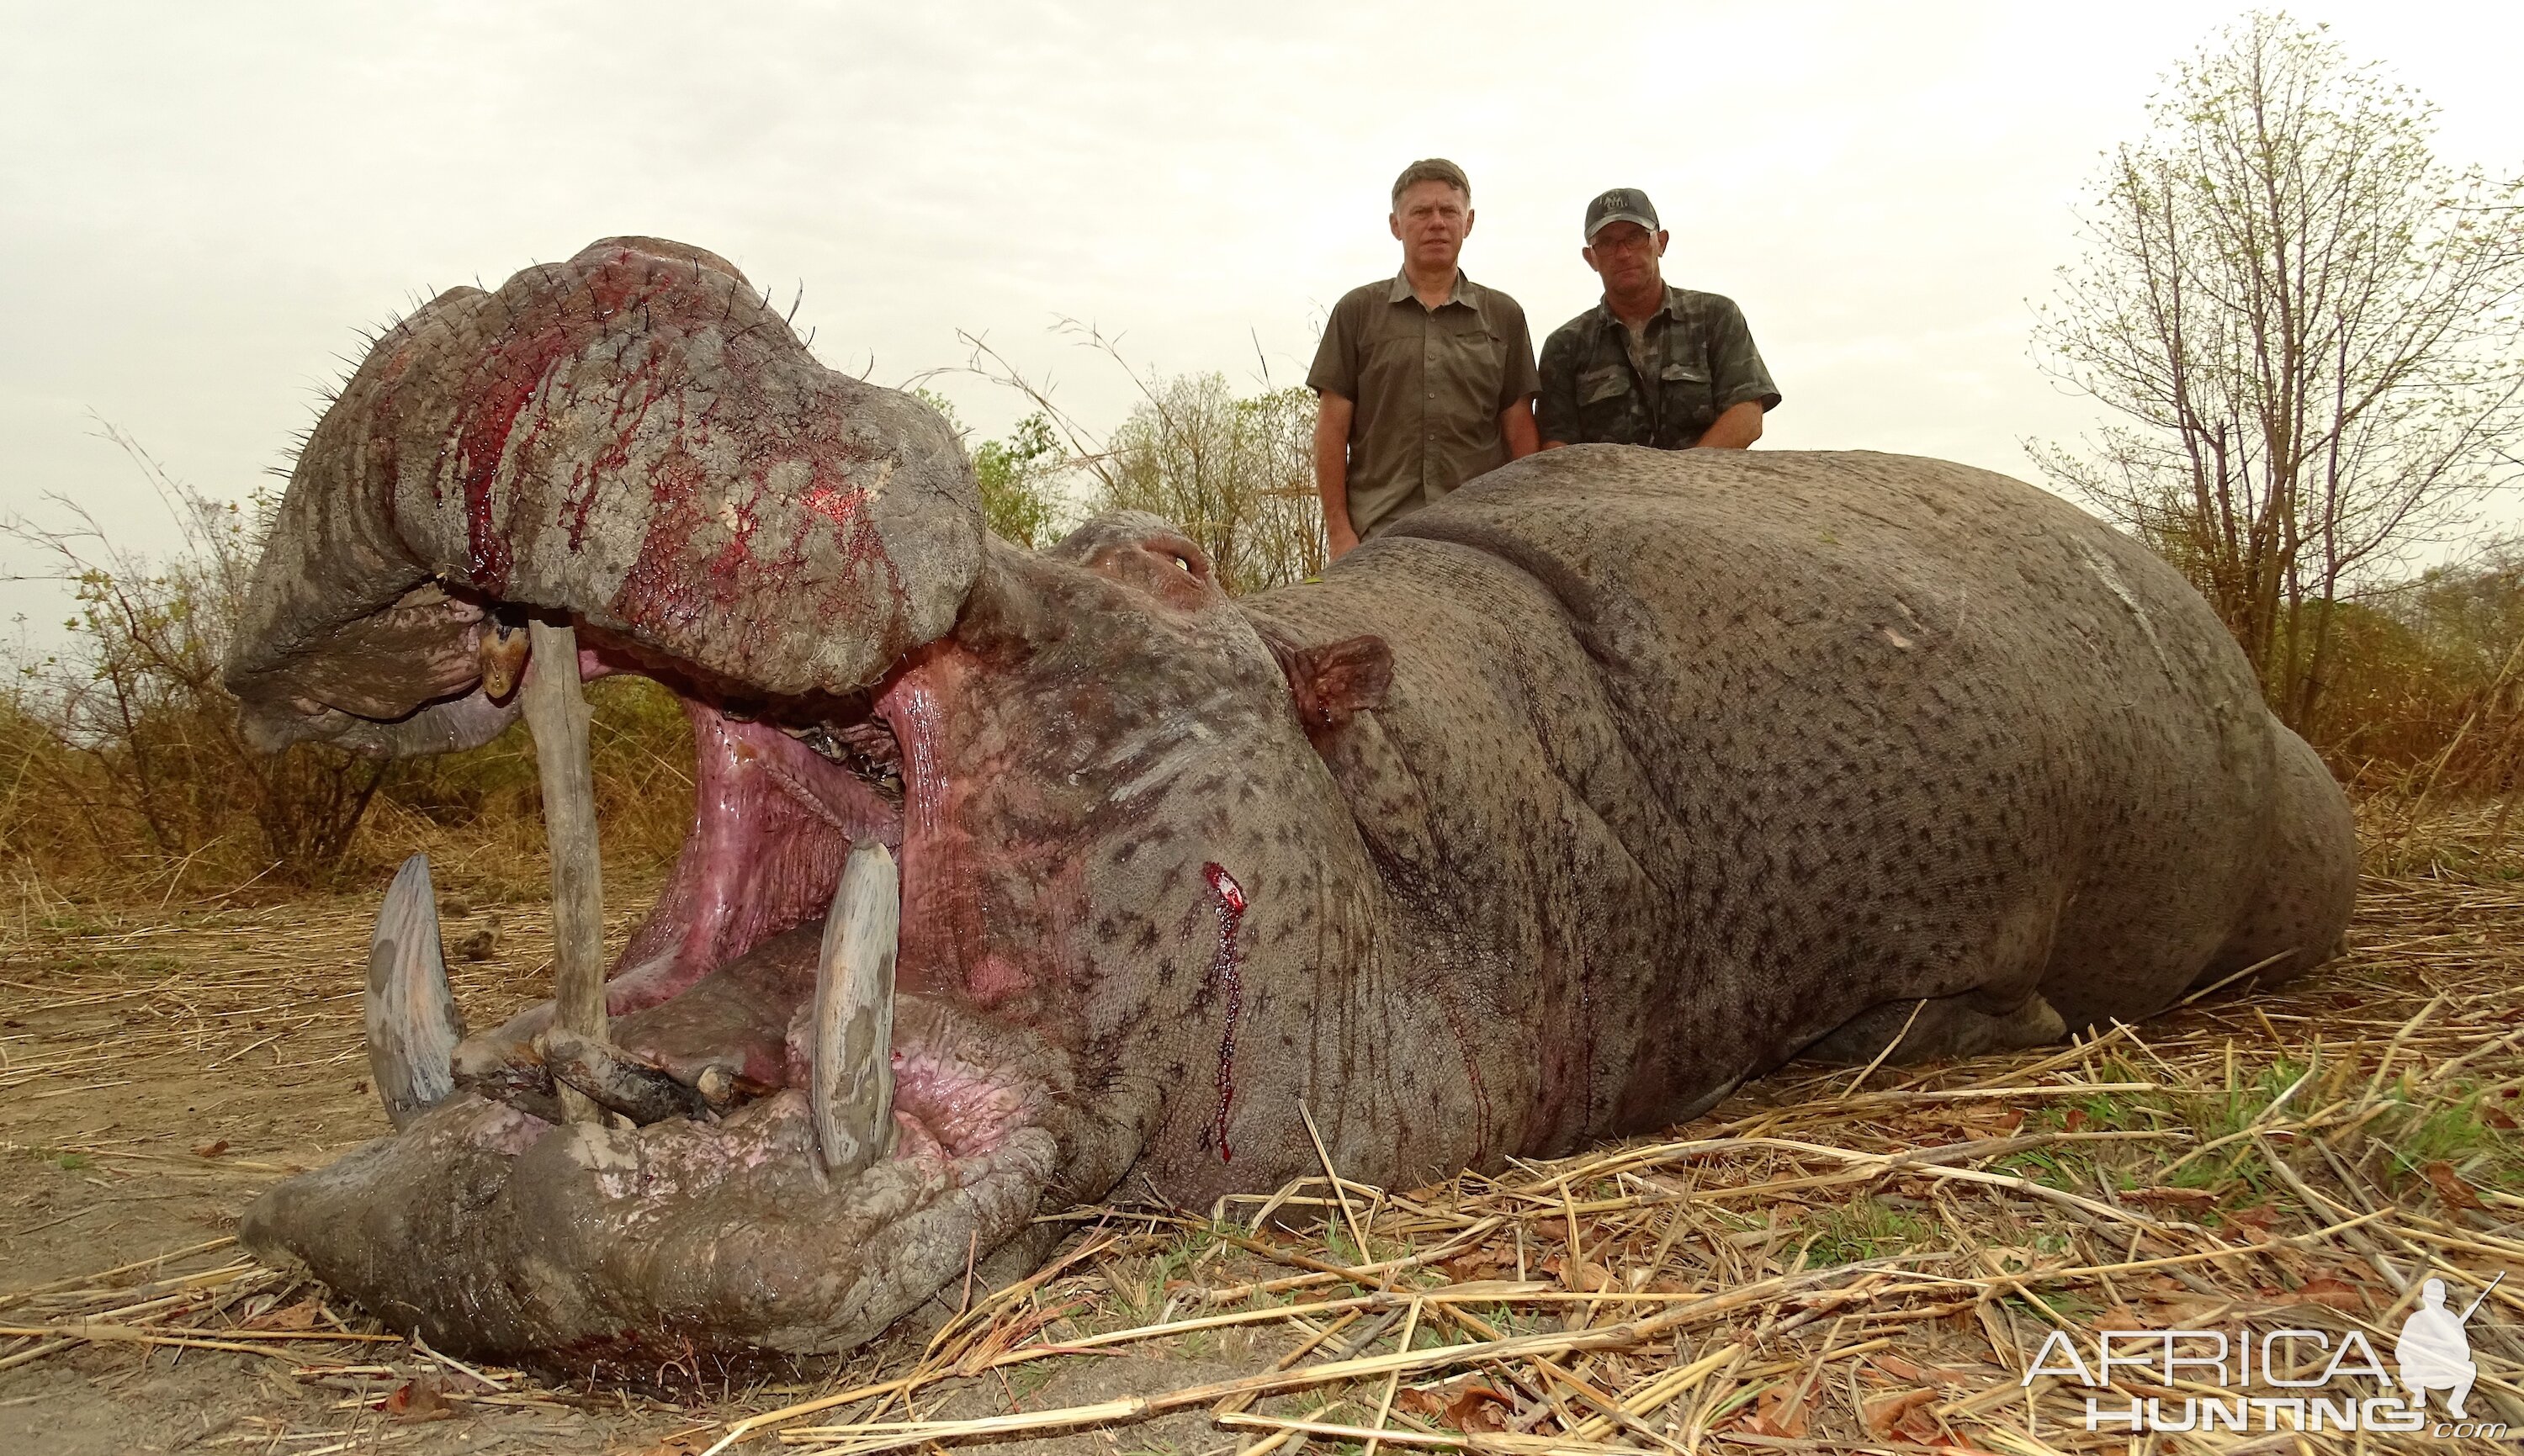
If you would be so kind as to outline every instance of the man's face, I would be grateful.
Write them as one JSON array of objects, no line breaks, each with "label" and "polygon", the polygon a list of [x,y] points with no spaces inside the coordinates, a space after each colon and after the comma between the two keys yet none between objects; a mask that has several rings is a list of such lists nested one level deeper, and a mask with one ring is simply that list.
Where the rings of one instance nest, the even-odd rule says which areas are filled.
[{"label": "man's face", "polygon": [[1389,218],[1392,234],[1404,244],[1406,264],[1423,271],[1450,271],[1455,267],[1464,241],[1475,218],[1465,194],[1448,182],[1432,180],[1414,183],[1401,194]]},{"label": "man's face", "polygon": [[1615,221],[1602,227],[1581,253],[1591,267],[1600,274],[1607,293],[1635,294],[1661,283],[1660,260],[1668,245],[1669,233],[1663,230],[1652,233],[1633,221]]}]

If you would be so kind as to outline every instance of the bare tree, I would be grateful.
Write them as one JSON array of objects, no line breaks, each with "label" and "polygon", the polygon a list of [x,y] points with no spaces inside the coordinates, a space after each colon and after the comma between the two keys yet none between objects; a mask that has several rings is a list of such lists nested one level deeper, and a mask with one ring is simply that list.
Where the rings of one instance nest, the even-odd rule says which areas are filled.
[{"label": "bare tree", "polygon": [[1150,382],[1144,398],[1109,440],[1099,506],[1148,510],[1172,520],[1204,549],[1223,589],[1236,595],[1305,579],[1322,571],[1328,550],[1312,477],[1311,443],[1315,407],[1311,392],[1291,386],[1237,398],[1223,375],[1211,372]]},{"label": "bare tree", "polygon": [[57,809],[74,812],[90,841],[103,847],[136,841],[142,854],[172,865],[170,895],[189,867],[208,856],[315,885],[336,874],[371,801],[394,768],[389,759],[363,759],[314,744],[269,756],[252,749],[219,675],[276,501],[263,493],[241,506],[211,498],[178,480],[127,436],[108,424],[101,432],[142,469],[180,530],[180,548],[154,561],[119,546],[86,509],[55,496],[47,501],[73,524],[44,527],[18,517],[0,521],[0,535],[50,558],[48,578],[71,584],[76,605],[60,648],[42,655],[21,649],[10,662],[15,782],[36,784]]},{"label": "bare tree", "polygon": [[2245,18],[2181,69],[2152,105],[2149,135],[2112,153],[2083,218],[2089,245],[2036,323],[2035,354],[2047,370],[2119,417],[2074,447],[2027,445],[2049,472],[2128,525],[2189,576],[2242,644],[2275,708],[2293,725],[2308,721],[2325,686],[2338,603],[2407,561],[2411,551],[2462,522],[2480,495],[2512,472],[2511,434],[2524,417],[2516,315],[2520,287],[2518,187],[2440,164],[2430,147],[2434,108],[2371,67],[2353,67],[2321,31],[2266,12]]}]

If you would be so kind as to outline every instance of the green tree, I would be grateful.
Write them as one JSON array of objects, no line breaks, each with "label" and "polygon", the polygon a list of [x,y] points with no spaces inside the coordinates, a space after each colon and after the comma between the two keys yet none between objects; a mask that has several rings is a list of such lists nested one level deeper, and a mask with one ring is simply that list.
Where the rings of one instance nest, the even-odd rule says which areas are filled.
[{"label": "green tree", "polygon": [[[1005,440],[986,440],[970,451],[987,526],[992,532],[1016,545],[1037,550],[1057,538],[1064,513],[1060,485],[1072,466],[1047,413],[1040,411],[1019,421]],[[923,386],[911,392],[943,414],[959,438],[969,433],[951,402]]]},{"label": "green tree", "polygon": [[1059,513],[1055,485],[1069,464],[1047,414],[1039,412],[1019,421],[1006,439],[986,441],[972,453],[988,528],[1012,543],[1033,549],[1047,545],[1055,536],[1054,524]]},{"label": "green tree", "polygon": [[2513,433],[2524,418],[2515,314],[2523,279],[2517,186],[2439,163],[2430,146],[2434,109],[2370,67],[2353,66],[2322,33],[2275,13],[2248,16],[2178,71],[2152,106],[2148,135],[2111,155],[2084,213],[2087,254],[2068,268],[2035,327],[2035,354],[2047,371],[2100,403],[2115,420],[2073,446],[2028,445],[2051,474],[2137,532],[2194,582],[2242,645],[2274,707],[2294,726],[2312,721],[2331,670],[2340,603],[2408,563],[2410,550],[2462,524],[2473,502],[2511,472]]}]

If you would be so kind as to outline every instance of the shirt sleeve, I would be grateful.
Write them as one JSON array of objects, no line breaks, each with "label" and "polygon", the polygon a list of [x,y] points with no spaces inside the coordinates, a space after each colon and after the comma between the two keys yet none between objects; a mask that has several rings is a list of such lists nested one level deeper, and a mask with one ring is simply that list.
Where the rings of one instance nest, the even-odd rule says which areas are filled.
[{"label": "shirt sleeve", "polygon": [[1319,348],[1305,382],[1306,386],[1319,394],[1331,393],[1355,401],[1359,398],[1357,345],[1356,292],[1341,298],[1328,315]]},{"label": "shirt sleeve", "polygon": [[1578,443],[1576,398],[1577,341],[1571,328],[1565,326],[1548,337],[1542,349],[1538,377],[1537,421],[1539,439],[1567,444]]},{"label": "shirt sleeve", "polygon": [[1722,412],[1745,401],[1758,401],[1765,412],[1776,407],[1782,399],[1758,352],[1741,310],[1731,299],[1718,299],[1711,315],[1709,348],[1717,409]]},{"label": "shirt sleeve", "polygon": [[1497,404],[1498,412],[1503,413],[1512,408],[1521,400],[1539,391],[1540,386],[1529,325],[1521,307],[1510,301],[1505,360],[1502,374],[1502,392]]}]

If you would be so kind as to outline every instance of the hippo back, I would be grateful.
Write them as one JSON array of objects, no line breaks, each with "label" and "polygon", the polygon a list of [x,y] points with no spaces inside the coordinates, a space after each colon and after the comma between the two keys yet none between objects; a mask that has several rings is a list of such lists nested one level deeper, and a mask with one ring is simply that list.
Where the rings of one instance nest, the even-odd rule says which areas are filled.
[{"label": "hippo back", "polygon": [[1524,1097],[1487,1086],[1482,1100],[1534,1110],[1504,1141],[1538,1148],[1661,1123],[1878,1009],[1941,1000],[2019,1041],[2160,1009],[2211,972],[2276,952],[2275,976],[2326,958],[2345,924],[2355,866],[2344,799],[2304,746],[2269,715],[2243,656],[2195,591],[2137,543],[2023,482],[1944,461],[1870,454],[1678,452],[1600,446],[1546,452],[1482,477],[1346,557],[1319,582],[1254,598],[1251,611],[1272,629],[1314,641],[1373,630],[1394,653],[1389,700],[1322,746],[1386,883],[1417,923],[1434,995],[1455,996],[1449,1015],[1529,1028],[1538,1056],[1487,1075],[1530,1084]]}]

